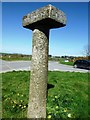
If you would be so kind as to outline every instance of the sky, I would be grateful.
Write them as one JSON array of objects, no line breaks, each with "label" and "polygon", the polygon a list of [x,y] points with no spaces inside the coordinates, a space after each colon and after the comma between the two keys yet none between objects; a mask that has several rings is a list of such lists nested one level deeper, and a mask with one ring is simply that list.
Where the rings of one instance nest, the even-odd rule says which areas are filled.
[{"label": "sky", "polygon": [[89,0],[2,0],[0,1],[7,2],[54,2],[52,1],[57,2],[89,2]]},{"label": "sky", "polygon": [[23,16],[28,14],[37,9],[45,6],[49,4],[51,4],[57,8],[61,10],[65,13],[67,20],[66,26],[61,28],[50,29],[49,42],[49,54],[55,56],[62,56],[66,55],[71,56],[82,56],[83,54],[84,47],[88,45],[88,2],[3,2],[2,5],[2,48],[0,45],[0,52],[9,53],[10,53],[30,54],[31,55],[32,53],[32,31],[28,29],[22,27],[22,20]]}]

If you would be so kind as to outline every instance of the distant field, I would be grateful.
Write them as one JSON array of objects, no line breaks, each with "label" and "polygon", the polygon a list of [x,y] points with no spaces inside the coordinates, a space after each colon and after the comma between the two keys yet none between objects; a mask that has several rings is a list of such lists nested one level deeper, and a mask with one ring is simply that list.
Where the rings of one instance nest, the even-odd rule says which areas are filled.
[{"label": "distant field", "polygon": [[31,55],[18,54],[11,54],[7,53],[3,53],[0,55],[0,59],[10,61],[23,60],[31,60]]},{"label": "distant field", "polygon": [[[88,92],[89,94],[88,87],[89,84],[88,79],[88,75],[87,73],[61,72],[48,72],[48,83],[54,85],[54,88],[49,89],[48,93],[47,106],[47,118],[57,118],[65,120],[68,120],[68,118],[78,118],[78,120],[82,120],[82,118],[85,118],[87,120],[88,120],[89,115],[88,114],[89,107],[88,104]],[[3,73],[2,76],[2,105],[3,109],[2,110],[2,114],[3,118],[26,118],[27,109],[28,103],[29,83],[30,76],[30,72],[28,72],[22,71],[24,72],[19,71],[17,72],[11,72]]]},{"label": "distant field", "polygon": [[[0,59],[8,61],[15,61],[22,60],[27,61],[31,60],[31,57],[27,56],[29,57],[23,56],[25,57],[18,56],[14,56],[14,55],[10,57],[8,56],[4,56],[1,58]],[[57,59],[59,58],[52,58],[48,57],[48,60],[51,61],[59,61],[60,59],[61,58]]]},{"label": "distant field", "polygon": [[75,62],[71,62],[69,61],[70,62],[65,62],[65,59],[63,58],[61,58],[59,62],[61,64],[69,65],[73,66],[73,63]]},{"label": "distant field", "polygon": [[26,61],[31,60],[31,58],[24,57],[20,57],[14,58],[15,57],[11,58],[3,57],[2,60],[11,61],[23,60]]},{"label": "distant field", "polygon": [[62,61],[62,62],[59,63],[62,64],[69,65],[73,66],[73,62],[66,62]]}]

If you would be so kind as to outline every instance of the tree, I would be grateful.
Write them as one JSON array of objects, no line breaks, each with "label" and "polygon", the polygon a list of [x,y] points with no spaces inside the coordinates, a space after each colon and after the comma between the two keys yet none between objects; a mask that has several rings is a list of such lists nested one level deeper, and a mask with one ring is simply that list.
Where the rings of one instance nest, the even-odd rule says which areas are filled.
[{"label": "tree", "polygon": [[89,44],[85,46],[84,47],[83,53],[86,57],[90,57],[90,44]]}]

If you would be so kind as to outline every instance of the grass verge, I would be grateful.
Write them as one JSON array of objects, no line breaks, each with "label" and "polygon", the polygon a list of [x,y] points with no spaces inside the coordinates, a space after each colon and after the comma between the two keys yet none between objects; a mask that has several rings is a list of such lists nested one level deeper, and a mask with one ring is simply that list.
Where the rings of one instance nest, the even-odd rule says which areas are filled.
[{"label": "grass verge", "polygon": [[65,62],[65,59],[63,58],[61,58],[59,62],[61,64],[69,65],[73,66],[74,62],[69,62],[71,61]]},{"label": "grass verge", "polygon": [[11,61],[22,61],[20,60],[25,61],[30,61],[31,59],[32,58],[27,58],[23,57],[23,58],[18,57],[16,58],[2,58],[2,60]]},{"label": "grass verge", "polygon": [[[54,85],[54,87],[50,89],[49,89],[48,93],[47,104],[47,118],[57,118],[67,120],[69,117],[69,119],[73,118],[77,119],[82,120],[82,118],[86,118],[85,119],[89,117],[88,112],[89,109],[88,104],[88,92],[89,94],[88,87],[88,73],[62,72],[48,72],[48,83]],[[2,117],[5,118],[26,118],[28,102],[28,96],[29,86],[30,72],[23,71],[19,71],[15,72],[11,72],[3,73],[2,76]]]},{"label": "grass verge", "polygon": [[73,66],[73,62],[67,62],[61,61],[60,64],[70,65]]}]

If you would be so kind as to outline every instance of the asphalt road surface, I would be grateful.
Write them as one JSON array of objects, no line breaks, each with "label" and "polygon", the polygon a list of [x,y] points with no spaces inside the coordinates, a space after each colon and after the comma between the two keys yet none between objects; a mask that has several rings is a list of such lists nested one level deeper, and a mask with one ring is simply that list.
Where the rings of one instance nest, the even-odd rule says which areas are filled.
[{"label": "asphalt road surface", "polygon": [[[21,71],[26,70],[31,70],[31,61],[6,61],[0,60],[0,73],[11,71],[16,70],[14,71],[23,70]],[[88,70],[84,69],[73,68],[73,66],[65,65],[57,63],[59,62],[49,61],[48,66],[48,70],[51,71],[63,71],[78,72],[88,72]]]}]

